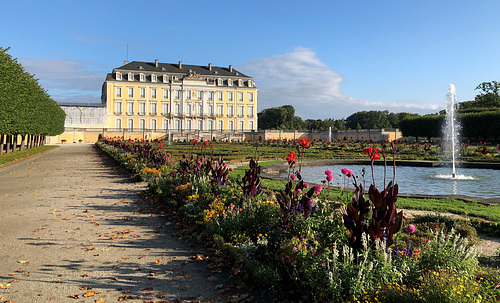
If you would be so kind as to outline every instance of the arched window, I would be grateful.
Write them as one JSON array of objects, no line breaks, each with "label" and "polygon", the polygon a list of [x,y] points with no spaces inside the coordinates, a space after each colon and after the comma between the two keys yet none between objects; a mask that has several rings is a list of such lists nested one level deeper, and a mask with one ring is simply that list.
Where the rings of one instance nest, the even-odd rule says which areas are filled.
[{"label": "arched window", "polygon": [[144,119],[140,119],[139,122],[139,129],[142,130],[146,129],[146,120]]},{"label": "arched window", "polygon": [[254,121],[249,121],[249,128],[250,130],[254,130]]},{"label": "arched window", "polygon": [[180,120],[176,120],[175,123],[175,128],[176,130],[180,130],[181,128],[181,122]]},{"label": "arched window", "polygon": [[169,129],[169,121],[168,119],[164,119],[163,122],[163,129],[165,129],[165,130]]},{"label": "arched window", "polygon": [[214,123],[211,119],[209,122],[209,128],[210,130],[214,130]]},{"label": "arched window", "polygon": [[198,130],[203,130],[203,121],[202,120],[198,120]]},{"label": "arched window", "polygon": [[121,130],[122,126],[122,120],[118,118],[118,119],[115,120],[115,128],[119,130]]},{"label": "arched window", "polygon": [[244,129],[244,121],[239,121],[239,130],[243,131]]},{"label": "arched window", "polygon": [[151,129],[154,131],[156,131],[157,127],[157,121],[156,119],[152,119],[151,122]]},{"label": "arched window", "polygon": [[127,119],[127,128],[129,131],[133,131],[134,125],[134,120],[132,119]]},{"label": "arched window", "polygon": [[187,120],[186,125],[186,129],[190,131],[192,127],[191,126],[191,120]]},{"label": "arched window", "polygon": [[218,122],[219,126],[218,124],[218,129],[221,131],[223,131],[224,127],[223,129],[224,123],[222,120]]},{"label": "arched window", "polygon": [[234,122],[233,121],[229,121],[228,124],[228,130],[231,131],[234,129]]}]

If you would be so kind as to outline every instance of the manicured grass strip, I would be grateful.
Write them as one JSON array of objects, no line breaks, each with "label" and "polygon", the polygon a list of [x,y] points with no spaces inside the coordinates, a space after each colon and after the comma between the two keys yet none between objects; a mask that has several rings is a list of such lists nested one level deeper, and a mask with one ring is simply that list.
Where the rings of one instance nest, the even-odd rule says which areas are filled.
[{"label": "manicured grass strip", "polygon": [[5,154],[0,155],[0,166],[10,163],[22,160],[23,159],[39,154],[59,146],[55,146],[45,145],[44,146],[34,147],[36,148],[27,149],[23,151],[17,151]]},{"label": "manicured grass strip", "polygon": [[485,205],[472,201],[467,201],[452,199],[428,199],[406,198],[399,197],[396,203],[397,207],[400,207],[404,209],[410,209],[430,211],[434,211],[437,213],[446,213],[446,212],[460,215],[471,218],[479,218],[495,222],[500,222],[500,205]]}]

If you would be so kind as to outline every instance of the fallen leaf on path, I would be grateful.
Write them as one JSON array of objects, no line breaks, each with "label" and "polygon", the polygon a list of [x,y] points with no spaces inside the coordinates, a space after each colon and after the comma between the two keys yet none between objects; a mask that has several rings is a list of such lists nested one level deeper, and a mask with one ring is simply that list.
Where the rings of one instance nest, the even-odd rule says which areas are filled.
[{"label": "fallen leaf on path", "polygon": [[69,295],[70,298],[76,299],[80,299],[80,296],[77,294],[73,295]]},{"label": "fallen leaf on path", "polygon": [[9,283],[0,283],[0,288],[7,288],[11,286],[11,284]]},{"label": "fallen leaf on path", "polygon": [[95,293],[94,291],[87,291],[87,293],[82,296],[87,297],[92,297],[96,294]]},{"label": "fallen leaf on path", "polygon": [[28,264],[32,262],[30,261],[20,260],[16,261],[21,264]]},{"label": "fallen leaf on path", "polygon": [[78,289],[83,290],[91,290],[92,288],[92,287],[85,285],[83,285]]},{"label": "fallen leaf on path", "polygon": [[21,281],[19,280],[13,280],[9,281],[9,283],[17,283]]},{"label": "fallen leaf on path", "polygon": [[104,303],[105,301],[105,299],[103,298],[101,298],[97,300],[96,299],[95,303]]},{"label": "fallen leaf on path", "polygon": [[161,264],[162,262],[162,261],[158,259],[154,262],[157,264]]}]

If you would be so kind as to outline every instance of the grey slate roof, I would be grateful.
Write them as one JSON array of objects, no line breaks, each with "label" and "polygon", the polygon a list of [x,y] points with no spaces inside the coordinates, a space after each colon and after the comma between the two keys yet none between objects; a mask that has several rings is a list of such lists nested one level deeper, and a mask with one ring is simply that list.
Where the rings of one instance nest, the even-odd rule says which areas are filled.
[{"label": "grey slate roof", "polygon": [[233,68],[231,73],[229,67],[224,67],[212,66],[212,70],[210,72],[208,65],[204,66],[182,64],[182,69],[180,69],[178,63],[158,63],[158,67],[155,66],[155,62],[149,62],[133,61],[114,70],[119,70],[137,72],[154,72],[159,74],[163,73],[188,74],[190,70],[202,76],[218,76],[231,77],[252,78],[238,71]]}]

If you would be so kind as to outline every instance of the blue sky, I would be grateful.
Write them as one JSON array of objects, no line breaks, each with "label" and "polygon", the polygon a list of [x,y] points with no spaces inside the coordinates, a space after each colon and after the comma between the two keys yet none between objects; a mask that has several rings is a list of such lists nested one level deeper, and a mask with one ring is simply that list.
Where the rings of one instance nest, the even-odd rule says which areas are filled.
[{"label": "blue sky", "polygon": [[2,15],[0,19],[0,47],[10,47],[9,53],[37,78],[54,100],[62,102],[99,102],[102,84],[107,74],[127,60],[127,43],[129,61],[141,61],[174,63],[182,60],[185,64],[225,66],[231,65],[242,72],[253,77],[259,90],[258,110],[291,103],[302,118],[344,118],[355,112],[363,110],[388,110],[392,112],[434,113],[444,108],[449,83],[455,84],[459,101],[474,100],[476,84],[487,81],[500,81],[500,43],[499,0],[461,1],[395,0],[321,1],[224,1],[220,0],[202,1],[128,1],[98,0],[76,1],[0,0]]}]

